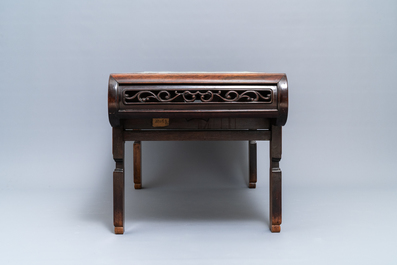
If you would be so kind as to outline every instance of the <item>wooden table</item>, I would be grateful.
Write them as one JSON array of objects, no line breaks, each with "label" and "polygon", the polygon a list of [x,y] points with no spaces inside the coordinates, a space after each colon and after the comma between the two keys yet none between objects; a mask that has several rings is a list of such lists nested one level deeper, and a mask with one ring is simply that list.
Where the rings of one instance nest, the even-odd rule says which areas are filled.
[{"label": "wooden table", "polygon": [[249,155],[249,188],[255,188],[257,179],[257,140],[270,140],[270,231],[275,232],[280,232],[281,219],[281,172],[280,168],[282,127],[286,123],[288,111],[288,87],[286,74],[246,73],[135,73],[133,74],[111,74],[109,79],[108,100],[109,121],[113,129],[113,157],[116,164],[113,174],[114,225],[116,234],[124,234],[124,196],[125,190],[124,149],[125,141],[134,141],[133,150],[134,182],[135,189],[142,189],[141,172],[141,141],[248,141]]}]

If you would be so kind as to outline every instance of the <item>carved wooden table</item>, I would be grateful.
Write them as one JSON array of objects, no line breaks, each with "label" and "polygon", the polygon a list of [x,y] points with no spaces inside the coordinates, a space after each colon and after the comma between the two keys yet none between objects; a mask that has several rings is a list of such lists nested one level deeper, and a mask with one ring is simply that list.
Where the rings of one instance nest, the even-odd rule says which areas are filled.
[{"label": "carved wooden table", "polygon": [[142,188],[141,176],[141,141],[200,141],[227,140],[248,141],[249,153],[249,188],[255,188],[257,179],[256,140],[270,140],[270,231],[279,233],[281,222],[281,171],[279,167],[279,162],[281,158],[281,140],[282,126],[286,124],[288,109],[288,89],[286,74],[246,73],[136,73],[134,74],[111,74],[109,79],[108,102],[109,119],[113,130],[113,156],[116,166],[113,173],[114,223],[116,234],[123,234],[124,230],[124,145],[125,141],[134,141],[133,150],[134,181],[135,189]]}]

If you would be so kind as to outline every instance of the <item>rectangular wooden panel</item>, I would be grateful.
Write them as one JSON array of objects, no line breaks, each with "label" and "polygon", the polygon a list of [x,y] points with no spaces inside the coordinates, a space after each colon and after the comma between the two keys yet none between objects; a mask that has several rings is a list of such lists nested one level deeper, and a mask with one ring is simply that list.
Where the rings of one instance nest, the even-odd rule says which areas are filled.
[{"label": "rectangular wooden panel", "polygon": [[129,119],[124,121],[124,128],[127,129],[181,129],[204,130],[210,130],[233,129],[269,129],[270,127],[268,119],[260,118],[218,118],[200,119],[196,119],[170,118],[167,126],[154,128],[153,124],[153,120],[148,118],[149,119]]},{"label": "rectangular wooden panel", "polygon": [[127,141],[232,141],[255,140],[270,140],[270,132],[266,130],[234,130],[222,131],[218,130],[208,131],[186,130],[183,131],[179,130],[166,130],[162,131],[141,130],[137,131],[124,131],[124,139]]}]

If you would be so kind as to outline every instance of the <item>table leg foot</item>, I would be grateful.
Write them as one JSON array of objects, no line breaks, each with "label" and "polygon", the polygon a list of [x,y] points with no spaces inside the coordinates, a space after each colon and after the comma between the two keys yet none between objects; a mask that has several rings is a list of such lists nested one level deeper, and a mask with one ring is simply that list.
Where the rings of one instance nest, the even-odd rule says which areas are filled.
[{"label": "table leg foot", "polygon": [[281,229],[280,225],[271,225],[271,228],[270,229],[272,233],[277,233],[281,231]]},{"label": "table leg foot", "polygon": [[115,234],[123,234],[124,232],[124,228],[122,227],[115,227],[114,230]]},{"label": "table leg foot", "polygon": [[249,183],[249,186],[248,187],[252,189],[256,188],[256,183]]},{"label": "table leg foot", "polygon": [[137,189],[141,189],[142,187],[142,185],[140,184],[134,184],[134,188]]}]

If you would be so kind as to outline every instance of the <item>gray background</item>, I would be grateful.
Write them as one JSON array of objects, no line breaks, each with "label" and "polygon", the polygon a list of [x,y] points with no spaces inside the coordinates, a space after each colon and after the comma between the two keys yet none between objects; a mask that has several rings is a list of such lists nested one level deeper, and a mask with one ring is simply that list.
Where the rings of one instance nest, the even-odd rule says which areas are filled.
[{"label": "gray background", "polygon": [[[0,161],[0,234],[0,261],[5,264],[37,263],[66,264],[106,264],[117,261],[126,261],[138,264],[258,264],[274,260],[281,264],[332,264],[344,262],[395,264],[397,187],[396,172],[396,139],[397,1],[369,1],[71,1],[5,1],[0,2],[0,80],[2,95],[0,99],[1,144]],[[107,84],[109,74],[141,71],[243,71],[288,73],[290,99],[289,118],[283,132],[283,225],[280,235],[268,232],[268,142],[258,143],[258,187],[254,190],[247,189],[247,144],[243,142],[143,142],[143,184],[147,189],[133,191],[131,164],[127,165],[126,232],[123,236],[112,235],[112,183],[111,130],[107,116]],[[127,159],[132,160],[132,144],[126,145]]]}]

